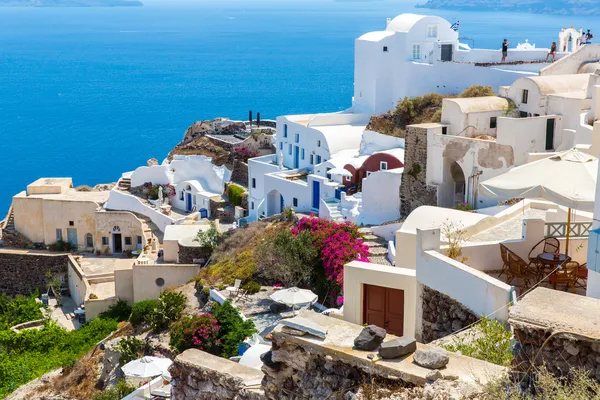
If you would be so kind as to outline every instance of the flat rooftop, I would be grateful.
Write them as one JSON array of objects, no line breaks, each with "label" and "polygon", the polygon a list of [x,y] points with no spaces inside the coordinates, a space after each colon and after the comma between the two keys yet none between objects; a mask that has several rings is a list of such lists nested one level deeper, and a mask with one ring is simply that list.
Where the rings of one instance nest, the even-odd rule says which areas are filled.
[{"label": "flat rooftop", "polygon": [[100,203],[98,204],[105,203],[108,199],[111,191],[89,191],[91,192],[78,191],[72,188],[70,188],[60,193],[33,193],[28,195],[26,191],[24,191],[14,196],[16,198],[33,198],[57,201],[91,202]]},{"label": "flat rooftop", "polygon": [[600,300],[593,298],[545,288],[537,288],[509,309],[509,323],[516,327],[545,330],[549,334],[560,331],[567,331],[571,333],[577,333],[587,336],[596,337],[600,331]]},{"label": "flat rooftop", "polygon": [[186,238],[195,237],[199,231],[203,230],[204,231],[209,229],[211,225],[205,224],[192,224],[188,225],[167,225],[164,234],[163,241],[177,241],[181,239]]},{"label": "flat rooftop", "polygon": [[[287,343],[294,343],[304,348],[315,349],[319,353],[329,355],[355,366],[361,366],[367,369],[376,370],[378,374],[398,377],[407,382],[422,386],[427,382],[426,375],[432,371],[413,363],[413,353],[398,359],[383,359],[373,362],[366,357],[373,351],[362,351],[354,348],[354,340],[362,330],[362,326],[319,314],[312,311],[303,311],[299,315],[327,329],[326,339],[310,335],[298,336],[287,334],[281,331],[283,325],[278,325],[273,332],[273,337],[276,342],[283,338]],[[507,370],[503,367],[455,353],[449,352],[450,361],[443,370],[443,374],[457,376],[459,380],[470,383],[478,383],[483,385],[496,379]],[[426,349],[434,347],[428,345],[417,343],[417,349]],[[384,342],[394,339],[394,335],[388,334]]]}]

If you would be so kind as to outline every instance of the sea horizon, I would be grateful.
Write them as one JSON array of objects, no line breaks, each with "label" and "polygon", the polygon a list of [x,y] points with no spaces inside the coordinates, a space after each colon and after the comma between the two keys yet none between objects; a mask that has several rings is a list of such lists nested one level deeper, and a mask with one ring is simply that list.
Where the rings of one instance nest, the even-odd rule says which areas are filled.
[{"label": "sea horizon", "polygon": [[575,26],[595,31],[600,29],[600,19],[577,16],[535,15],[519,13],[487,13],[416,9],[412,1],[345,2],[325,1],[261,1],[249,4],[241,1],[185,1],[167,2],[150,0],[142,7],[88,8],[0,8],[0,73],[3,77],[0,94],[0,150],[9,171],[0,181],[0,220],[4,217],[12,197],[39,177],[73,177],[75,186],[114,182],[125,172],[145,164],[149,158],[164,159],[169,151],[181,140],[187,127],[198,120],[222,117],[246,119],[249,111],[260,112],[263,119],[289,114],[340,111],[350,107],[353,89],[354,40],[364,32],[385,29],[385,18],[408,12],[439,15],[453,22],[460,19],[461,37],[471,38],[477,48],[498,48],[505,37],[515,45],[526,40],[538,47],[547,47],[556,40],[561,27]]}]

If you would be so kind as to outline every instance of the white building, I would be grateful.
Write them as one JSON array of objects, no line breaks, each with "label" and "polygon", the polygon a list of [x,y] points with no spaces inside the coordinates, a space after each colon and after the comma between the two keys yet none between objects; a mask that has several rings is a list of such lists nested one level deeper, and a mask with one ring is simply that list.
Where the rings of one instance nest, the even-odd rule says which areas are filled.
[{"label": "white building", "polygon": [[[353,107],[357,112],[363,112],[380,114],[394,108],[399,100],[407,96],[412,97],[431,92],[445,93],[459,93],[471,85],[488,85],[496,88],[502,85],[508,85],[518,78],[524,76],[536,76],[542,68],[548,64],[542,62],[517,65],[498,65],[502,56],[499,41],[497,49],[472,49],[458,41],[458,33],[451,28],[451,24],[441,17],[410,14],[403,14],[387,22],[386,30],[367,33],[357,39],[355,45],[355,77]],[[549,50],[545,48],[536,48],[530,45],[522,45],[517,48],[509,48],[507,61],[540,61],[545,59]],[[566,54],[557,53],[557,60]]]},{"label": "white building", "polygon": [[249,159],[249,219],[277,214],[285,207],[292,207],[299,212],[318,212],[321,206],[321,200],[335,197],[336,190],[342,185],[327,178],[326,173],[320,176],[312,173],[317,166],[330,160],[335,154],[346,150],[359,148],[363,132],[369,119],[369,115],[345,113],[285,116],[277,118],[277,132],[273,141],[278,154]]}]

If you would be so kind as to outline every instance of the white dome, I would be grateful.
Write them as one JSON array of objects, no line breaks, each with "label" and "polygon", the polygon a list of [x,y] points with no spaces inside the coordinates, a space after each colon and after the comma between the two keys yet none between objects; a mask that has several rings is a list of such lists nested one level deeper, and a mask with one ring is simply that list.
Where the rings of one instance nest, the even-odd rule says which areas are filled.
[{"label": "white dome", "polygon": [[402,32],[407,32],[420,20],[427,16],[409,13],[398,15],[398,16],[391,20],[387,27],[387,31]]}]

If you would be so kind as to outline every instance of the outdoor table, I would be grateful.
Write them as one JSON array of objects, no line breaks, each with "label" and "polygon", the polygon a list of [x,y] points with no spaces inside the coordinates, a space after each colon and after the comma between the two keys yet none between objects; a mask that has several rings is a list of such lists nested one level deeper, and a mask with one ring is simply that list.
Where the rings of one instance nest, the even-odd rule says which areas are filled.
[{"label": "outdoor table", "polygon": [[548,267],[553,270],[558,266],[562,264],[570,258],[565,254],[559,254],[557,258],[554,255],[554,253],[542,253],[537,256],[540,267],[539,266],[540,279],[543,279],[544,268]]}]

